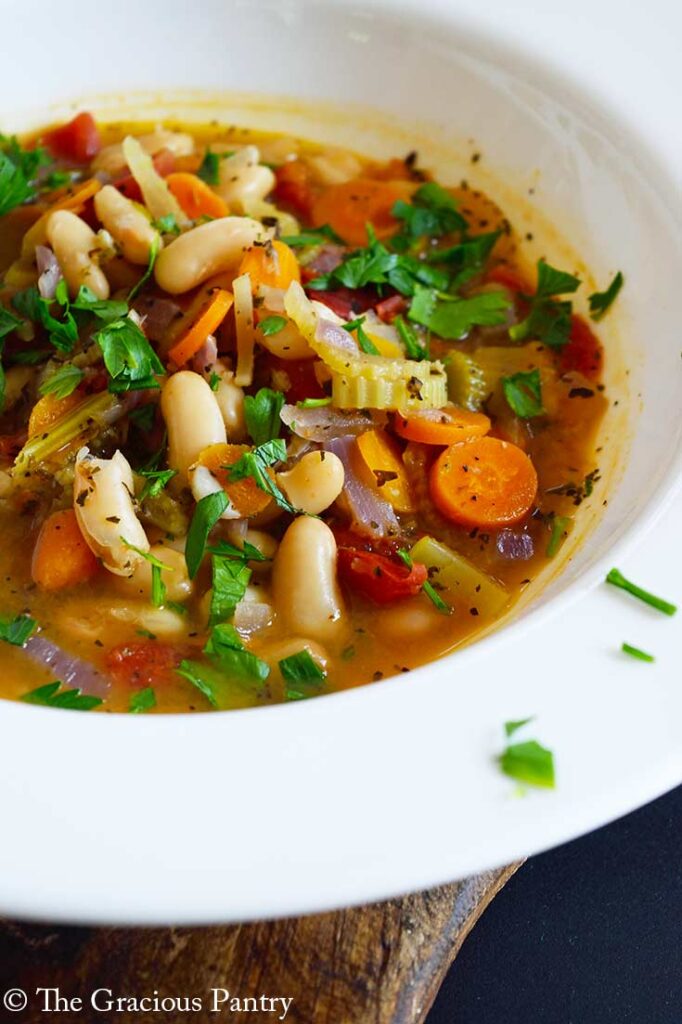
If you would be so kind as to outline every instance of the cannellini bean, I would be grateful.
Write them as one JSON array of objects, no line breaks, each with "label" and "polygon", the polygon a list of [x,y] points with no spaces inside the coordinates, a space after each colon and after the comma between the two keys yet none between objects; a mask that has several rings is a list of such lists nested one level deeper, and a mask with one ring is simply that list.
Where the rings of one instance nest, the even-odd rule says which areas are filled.
[{"label": "cannellini bean", "polygon": [[343,149],[329,148],[321,154],[307,158],[307,163],[313,172],[314,178],[319,184],[326,185],[340,184],[360,176],[362,172],[362,162],[353,154]]},{"label": "cannellini bean", "polygon": [[329,655],[326,649],[320,644],[313,640],[300,637],[295,637],[284,640],[273,642],[259,649],[259,655],[274,664],[300,652],[305,649],[322,669],[326,669],[329,662]]},{"label": "cannellini bean", "polygon": [[160,254],[155,265],[156,281],[162,289],[171,294],[181,294],[197,286],[216,274],[236,269],[245,251],[257,242],[266,240],[270,235],[260,222],[247,217],[226,216],[200,225],[184,233],[168,245]]},{"label": "cannellini bean", "polygon": [[343,488],[345,476],[343,464],[339,458],[332,453],[321,451],[313,451],[304,455],[290,470],[276,474],[278,484],[295,507],[311,515],[317,515],[329,507],[339,496]]},{"label": "cannellini bean", "polygon": [[147,265],[151,249],[155,243],[159,248],[163,243],[160,236],[140,207],[124,196],[114,186],[106,185],[96,195],[94,199],[95,210],[98,218],[119,246],[125,258],[134,264]]},{"label": "cannellini bean", "polygon": [[107,569],[117,575],[129,577],[144,558],[127,546],[126,542],[146,553],[149,549],[149,542],[137,516],[133,500],[134,486],[132,468],[119,450],[111,459],[95,458],[85,446],[77,452],[74,479],[74,510],[83,535],[91,550],[100,558]]},{"label": "cannellini bean", "polygon": [[291,632],[310,636],[313,640],[332,641],[344,628],[345,616],[343,600],[338,584],[336,571],[337,547],[333,532],[321,520],[301,515],[289,526],[281,542],[273,564],[272,583],[274,602],[277,612]]},{"label": "cannellini bean", "polygon": [[244,407],[244,390],[234,382],[234,374],[230,371],[226,371],[220,374],[220,381],[214,393],[225,425],[227,436],[230,442],[241,442],[246,439],[247,434]]},{"label": "cannellini bean", "polygon": [[170,467],[178,471],[182,483],[188,483],[188,469],[197,461],[200,454],[209,445],[227,442],[226,431],[219,405],[209,385],[202,376],[192,371],[181,371],[170,376],[164,384],[161,395],[161,409],[168,432],[168,462]]},{"label": "cannellini bean", "polygon": [[278,542],[273,536],[264,531],[253,529],[248,529],[245,536],[245,541],[254,546],[268,561],[264,562],[258,561],[253,561],[249,562],[250,568],[254,571],[264,570],[269,572],[271,567],[270,563],[274,558],[278,548]]},{"label": "cannellini bean", "polygon": [[[313,358],[315,354],[293,321],[289,320],[283,328],[275,333],[267,336],[257,329],[256,336],[258,342],[272,354],[284,360],[297,360]],[[261,317],[269,314],[270,310],[262,310]]]},{"label": "cannellini bean", "polygon": [[[161,569],[161,579],[166,588],[166,595],[169,600],[182,602],[192,595],[194,584],[189,578],[184,553],[161,543],[150,546],[149,554],[158,559],[168,569]],[[116,582],[119,591],[148,601],[152,591],[152,565],[143,559],[136,567],[131,576],[118,578]]]},{"label": "cannellini bean", "polygon": [[[168,149],[177,157],[191,155],[194,151],[194,140],[192,136],[186,133],[173,132],[163,129],[158,129],[150,133],[137,137],[137,140],[145,151],[152,156],[164,149]],[[126,162],[123,152],[122,143],[115,143],[103,148],[94,159],[91,166],[94,172],[103,172],[113,175],[126,167]]]},{"label": "cannellini bean", "polygon": [[276,181],[275,176],[271,169],[259,163],[260,155],[257,147],[248,144],[232,156],[221,160],[219,166],[219,181],[215,189],[232,209],[242,213],[251,202],[263,200],[273,189]]},{"label": "cannellini bean", "polygon": [[99,243],[96,234],[78,215],[66,210],[59,210],[52,213],[48,219],[46,231],[48,241],[53,249],[72,296],[76,295],[82,284],[88,286],[99,299],[108,299],[110,292],[109,284],[105,275],[93,258],[93,254],[97,252]]},{"label": "cannellini bean", "polygon": [[107,613],[112,619],[132,624],[154,634],[157,637],[180,637],[186,635],[187,623],[184,615],[167,608],[155,608],[147,603],[141,603],[134,602],[129,604],[115,605],[108,609]]},{"label": "cannellini bean", "polygon": [[432,632],[437,625],[440,614],[430,603],[420,598],[396,603],[396,605],[382,609],[376,618],[375,625],[378,633],[389,640],[396,637],[414,637]]}]

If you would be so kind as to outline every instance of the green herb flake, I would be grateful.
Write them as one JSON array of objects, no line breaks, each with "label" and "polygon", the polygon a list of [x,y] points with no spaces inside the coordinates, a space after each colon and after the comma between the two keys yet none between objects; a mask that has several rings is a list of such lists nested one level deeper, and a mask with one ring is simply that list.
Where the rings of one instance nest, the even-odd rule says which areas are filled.
[{"label": "green herb flake", "polygon": [[520,720],[510,720],[504,723],[504,730],[507,738],[511,737],[516,732],[529,723],[534,720],[534,715]]},{"label": "green herb flake", "polygon": [[364,315],[342,325],[344,329],[350,333],[355,332],[359,347],[365,354],[374,355],[379,355],[379,351],[367,335],[364,329],[363,325],[366,319]]},{"label": "green herb flake", "polygon": [[619,270],[616,274],[613,280],[605,291],[592,293],[588,298],[591,317],[594,321],[600,320],[612,305],[619,293],[624,283],[624,275]]},{"label": "green herb flake", "polygon": [[308,398],[301,400],[296,403],[299,408],[317,408],[329,406],[332,402],[332,397],[330,396],[320,398]]},{"label": "green herb flake", "polygon": [[626,591],[643,602],[667,615],[671,616],[675,614],[677,610],[677,606],[646,591],[624,577],[622,573],[616,568],[612,568],[606,576],[606,582]]},{"label": "green herb flake", "polygon": [[574,293],[582,283],[578,277],[553,267],[541,258],[537,265],[537,282],[535,295],[530,297],[531,309],[525,320],[511,327],[508,333],[513,341],[521,341],[528,337],[536,337],[550,348],[559,349],[566,345],[570,339],[572,310],[572,303],[568,301],[556,301],[554,296]]},{"label": "green herb flake", "polygon": [[115,393],[160,387],[155,375],[163,375],[165,370],[159,358],[150,345],[142,331],[130,318],[126,317],[108,324],[93,335],[102,352],[105,365],[110,377],[109,384],[109,391]]},{"label": "green herb flake", "polygon": [[91,314],[103,322],[111,322],[126,316],[128,312],[128,305],[126,301],[120,300],[107,300],[99,299],[91,289],[83,285],[79,289],[76,299],[69,305],[67,296],[67,303],[70,309],[74,309],[80,312]]},{"label": "green herb flake", "polygon": [[33,632],[37,625],[36,621],[26,614],[21,614],[12,619],[4,619],[0,618],[0,639],[15,646],[23,646],[28,638]]},{"label": "green herb flake", "polygon": [[649,663],[655,662],[655,657],[652,655],[644,651],[625,642],[623,642],[621,648],[622,652],[638,660]]},{"label": "green herb flake", "polygon": [[279,668],[285,684],[285,699],[290,700],[306,699],[317,694],[326,678],[326,673],[315,661],[306,648],[294,654],[279,661]]},{"label": "green herb flake", "polygon": [[229,478],[232,482],[251,477],[259,488],[272,497],[281,508],[294,515],[297,511],[286,498],[267,471],[270,466],[286,460],[286,446],[284,441],[280,439],[274,439],[246,453],[236,462],[230,466],[223,467],[228,471]]},{"label": "green herb flake", "polygon": [[195,508],[186,539],[185,558],[189,576],[193,580],[199,570],[203,559],[208,537],[211,531],[229,505],[229,499],[223,490],[208,495],[199,500]]},{"label": "green herb flake", "polygon": [[509,744],[498,759],[501,770],[510,777],[518,781],[540,787],[555,788],[555,773],[553,753],[535,740],[529,740],[524,742]]},{"label": "green herb flake", "polygon": [[327,223],[325,225],[302,232],[297,235],[283,236],[280,240],[292,248],[296,248],[318,246],[330,241],[337,244],[343,244],[342,240]]},{"label": "green herb flake", "polygon": [[466,220],[458,211],[456,200],[441,186],[434,182],[427,182],[419,187],[411,197],[411,203],[401,199],[395,203],[391,211],[394,217],[403,221],[403,230],[391,240],[395,249],[407,248],[420,238],[434,238],[455,232],[465,232],[469,226]]},{"label": "green herb flake", "polygon": [[128,294],[128,303],[132,303],[143,288],[151,278],[153,271],[160,249],[160,241],[158,236],[155,236],[150,246],[148,263],[144,273]]},{"label": "green herb flake", "polygon": [[61,399],[65,398],[74,392],[84,378],[84,372],[79,368],[71,364],[65,364],[41,384],[39,388],[40,395],[54,394],[56,398]]},{"label": "green herb flake", "polygon": [[219,623],[223,623],[232,616],[238,603],[243,599],[251,577],[251,572],[246,563],[245,559],[240,560],[213,554],[212,559],[212,588],[209,619],[209,625],[213,626]]},{"label": "green herb flake", "polygon": [[[429,599],[440,613],[448,615],[452,614],[452,609],[440,596],[432,584],[427,580],[422,586],[422,591]],[[396,553],[406,567],[411,571],[414,565],[413,560],[409,552],[405,549],[399,549]]]},{"label": "green herb flake", "polygon": [[504,396],[511,410],[520,418],[527,419],[543,415],[545,411],[542,400],[542,392],[540,370],[537,368],[530,371],[522,371],[510,376],[503,376],[501,380]]},{"label": "green herb flake", "polygon": [[166,596],[166,587],[161,575],[162,571],[160,565],[152,564],[151,569],[151,602],[154,608],[160,608],[164,607]]},{"label": "green herb flake", "polygon": [[38,168],[50,162],[46,150],[39,148],[31,150],[23,149],[15,137],[0,136],[0,217],[35,196],[37,191],[34,181]]},{"label": "green herb flake", "polygon": [[260,446],[279,437],[281,429],[280,415],[285,399],[283,393],[267,388],[262,388],[253,396],[247,395],[244,399],[244,410],[247,430],[255,445]]},{"label": "green herb flake", "polygon": [[42,325],[48,333],[49,342],[60,351],[67,353],[71,351],[78,339],[78,328],[75,319],[68,306],[68,296],[65,289],[60,287],[64,282],[60,282],[54,301],[63,307],[63,320],[59,319],[51,314],[51,303],[41,297],[36,286],[32,286],[15,294],[11,300],[14,308],[27,319]]},{"label": "green herb flake", "polygon": [[551,519],[551,529],[550,538],[546,550],[546,557],[553,558],[558,552],[572,526],[574,521],[572,516],[564,516],[554,515]]},{"label": "green herb flake", "polygon": [[458,340],[464,338],[474,326],[494,326],[502,324],[506,321],[509,304],[505,294],[500,291],[485,292],[465,299],[443,293],[417,285],[408,314],[410,319],[428,328],[440,337],[449,340]]},{"label": "green herb flake", "polygon": [[55,681],[37,688],[21,696],[21,700],[26,703],[64,709],[83,711],[89,711],[101,705],[103,701],[100,697],[83,694],[80,689],[61,689],[62,685],[61,681]]},{"label": "green herb flake", "polygon": [[177,222],[176,216],[172,213],[168,213],[152,223],[153,225],[161,234],[180,235],[180,228]]},{"label": "green herb flake", "polygon": [[287,318],[279,315],[269,315],[259,322],[258,327],[264,337],[268,337],[277,334],[287,326]]},{"label": "green herb flake", "polygon": [[253,561],[260,562],[271,561],[257,547],[245,540],[241,549],[227,541],[220,539],[215,544],[208,547],[207,550],[209,553],[243,561]]},{"label": "green herb flake", "polygon": [[204,156],[201,164],[197,172],[198,176],[206,183],[213,186],[219,184],[219,173],[220,161],[224,154],[219,154],[212,151],[208,148]]},{"label": "green herb flake", "polygon": [[210,388],[212,392],[217,392],[221,381],[221,378],[214,370],[210,375],[208,383]]},{"label": "green herb flake", "polygon": [[429,358],[428,350],[420,343],[414,330],[411,325],[407,323],[401,315],[397,315],[393,321],[393,325],[396,329],[400,339],[404,346],[407,358],[412,360],[419,361]]},{"label": "green herb flake", "polygon": [[139,501],[142,502],[147,499],[157,497],[165,488],[173,477],[177,474],[177,470],[168,469],[160,470],[143,468],[137,471],[139,475],[143,476],[146,481],[142,490],[139,495]]},{"label": "green herb flake", "polygon": [[210,656],[218,667],[231,677],[237,677],[251,682],[262,683],[267,679],[270,673],[270,668],[268,664],[246,649],[237,631],[232,625],[222,623],[213,626],[209,639],[204,649],[204,653]]},{"label": "green herb flake", "polygon": [[155,692],[152,687],[147,687],[132,694],[129,703],[129,713],[135,714],[148,712],[157,706],[157,702]]}]

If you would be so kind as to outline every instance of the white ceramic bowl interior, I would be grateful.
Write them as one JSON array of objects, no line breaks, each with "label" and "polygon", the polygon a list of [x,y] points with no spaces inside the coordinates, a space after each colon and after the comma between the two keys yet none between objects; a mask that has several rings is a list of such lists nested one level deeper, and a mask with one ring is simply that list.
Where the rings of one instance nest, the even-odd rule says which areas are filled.
[{"label": "white ceramic bowl interior", "polygon": [[[405,679],[303,705],[221,715],[158,719],[74,715],[0,704],[2,804],[22,824],[0,849],[0,912],[84,920],[135,921],[209,921],[311,910],[381,896],[440,881],[555,841],[595,821],[574,813],[583,779],[549,810],[517,813],[517,825],[507,826],[487,756],[490,730],[505,717],[507,681],[523,686],[522,662],[512,637],[524,635],[537,647],[544,624],[595,581],[617,542],[644,526],[663,505],[679,471],[682,394],[676,297],[682,271],[676,187],[638,144],[637,136],[575,86],[497,40],[480,35],[448,13],[429,14],[412,5],[206,0],[193,5],[176,0],[123,0],[101,11],[80,0],[62,0],[59,24],[71,26],[57,38],[40,2],[26,0],[20,5],[0,3],[10,46],[0,64],[0,128],[18,131],[86,107],[104,116],[152,117],[182,105],[190,119],[206,117],[326,140],[380,156],[416,150],[444,183],[478,182],[536,237],[530,255],[546,254],[602,286],[621,268],[629,285],[601,330],[608,347],[608,391],[615,400],[604,429],[604,478],[584,519],[600,517],[563,572],[526,611],[523,635],[520,623]],[[78,778],[78,808],[41,788],[47,765],[59,763],[61,778]],[[457,797],[461,820],[452,833],[428,819],[448,793]],[[64,876],[46,877],[44,851],[48,833],[51,864],[79,864],[78,891],[65,891]],[[468,723],[453,751],[435,724],[448,718]],[[462,686],[454,693],[449,678],[473,671],[486,700]],[[609,802],[607,792],[593,819],[624,809],[627,797]],[[396,820],[402,812],[422,838],[406,839]]]}]

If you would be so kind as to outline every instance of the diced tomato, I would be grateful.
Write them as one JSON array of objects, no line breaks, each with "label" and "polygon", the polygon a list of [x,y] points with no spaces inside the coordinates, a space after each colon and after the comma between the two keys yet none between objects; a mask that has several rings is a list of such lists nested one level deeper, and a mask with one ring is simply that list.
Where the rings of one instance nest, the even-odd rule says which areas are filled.
[{"label": "diced tomato", "polygon": [[371,288],[350,289],[346,287],[341,287],[332,291],[320,291],[312,289],[307,292],[310,299],[320,301],[335,313],[346,320],[352,320],[374,306],[377,301],[377,294],[375,289]]},{"label": "diced tomato", "polygon": [[[290,386],[284,391],[288,403],[293,404],[308,398],[324,398],[326,393],[318,379],[315,370],[315,360],[311,359],[303,360],[284,360],[274,356],[267,356],[267,364],[271,371],[286,376]],[[279,386],[279,381],[275,380],[274,384]]]},{"label": "diced tomato", "polygon": [[116,682],[136,688],[159,685],[168,682],[173,676],[174,670],[186,655],[186,651],[179,648],[153,640],[147,640],[119,645],[111,649],[107,654],[106,661],[107,667]]},{"label": "diced tomato", "polygon": [[396,316],[405,312],[409,305],[409,301],[406,297],[399,294],[395,294],[380,301],[375,307],[375,311],[382,321],[388,323],[392,323]]},{"label": "diced tomato", "polygon": [[[113,185],[126,197],[136,202],[142,202],[142,195],[138,183],[132,175],[125,175],[118,179],[113,181]],[[175,157],[171,150],[163,149],[153,157],[153,167],[161,177],[165,177],[173,171],[175,167]]]},{"label": "diced tomato", "polygon": [[93,117],[90,113],[84,112],[79,114],[69,122],[47,133],[42,140],[53,156],[80,163],[88,163],[99,151],[101,147],[100,135]]},{"label": "diced tomato", "polygon": [[276,184],[274,191],[274,196],[278,204],[282,203],[290,207],[293,211],[307,220],[310,219],[314,197],[310,177],[310,171],[304,162],[295,159],[282,165],[275,170]]},{"label": "diced tomato", "polygon": [[413,563],[411,570],[403,563],[377,553],[350,547],[338,547],[338,570],[340,578],[349,588],[378,604],[385,604],[417,595],[428,578],[427,567],[421,563]]},{"label": "diced tomato", "polygon": [[486,283],[490,282],[499,284],[510,289],[513,292],[525,294],[531,294],[534,290],[523,278],[517,271],[503,264],[500,264],[492,269],[486,274],[485,279]]},{"label": "diced tomato", "polygon": [[589,379],[595,379],[601,372],[603,360],[603,352],[601,344],[587,323],[579,315],[573,315],[569,342],[563,349],[561,353],[561,372],[577,371]]}]

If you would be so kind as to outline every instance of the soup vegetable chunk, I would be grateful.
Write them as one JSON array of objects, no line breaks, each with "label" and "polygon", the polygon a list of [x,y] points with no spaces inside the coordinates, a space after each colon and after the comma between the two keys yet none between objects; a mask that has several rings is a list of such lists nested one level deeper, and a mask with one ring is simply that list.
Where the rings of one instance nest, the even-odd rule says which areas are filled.
[{"label": "soup vegetable chunk", "polygon": [[[0,617],[1,695],[47,706],[137,713],[238,708],[306,698],[401,673],[446,653],[496,621],[561,548],[581,502],[599,480],[594,441],[604,410],[601,345],[571,304],[580,279],[543,261],[524,263],[513,228],[495,203],[466,183],[441,184],[420,168],[416,154],[380,163],[338,149],[213,125],[100,125],[86,114],[22,140],[0,138],[0,513],[3,590]],[[620,286],[590,297],[595,316],[603,313]]]}]

